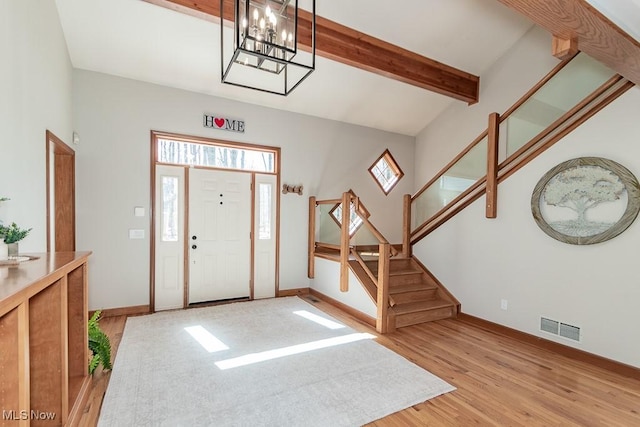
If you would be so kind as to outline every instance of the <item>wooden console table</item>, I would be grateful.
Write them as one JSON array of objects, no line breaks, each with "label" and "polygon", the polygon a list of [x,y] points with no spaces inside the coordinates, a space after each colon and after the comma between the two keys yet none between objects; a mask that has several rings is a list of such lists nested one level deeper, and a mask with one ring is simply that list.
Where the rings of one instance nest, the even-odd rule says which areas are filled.
[{"label": "wooden console table", "polygon": [[86,401],[90,378],[88,374],[88,346],[87,327],[88,317],[87,262],[90,252],[61,252],[36,254],[40,258],[22,262],[18,266],[0,267],[0,412],[0,426],[75,426],[81,415],[81,410]]}]

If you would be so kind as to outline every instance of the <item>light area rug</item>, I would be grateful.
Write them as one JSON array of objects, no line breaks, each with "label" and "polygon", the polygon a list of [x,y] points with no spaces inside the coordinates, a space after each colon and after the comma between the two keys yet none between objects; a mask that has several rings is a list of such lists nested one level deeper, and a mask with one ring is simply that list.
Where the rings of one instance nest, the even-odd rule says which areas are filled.
[{"label": "light area rug", "polygon": [[[99,418],[98,427],[151,426],[358,426],[456,389],[449,384],[364,335],[346,327],[331,329],[294,313],[302,311],[338,322],[297,296],[161,313],[127,319],[125,328]],[[209,351],[187,330],[203,332],[209,339]],[[264,360],[224,369],[233,362],[251,362],[255,355]],[[311,343],[317,348],[309,351],[301,345]],[[278,355],[274,350],[285,350],[289,355]]]}]

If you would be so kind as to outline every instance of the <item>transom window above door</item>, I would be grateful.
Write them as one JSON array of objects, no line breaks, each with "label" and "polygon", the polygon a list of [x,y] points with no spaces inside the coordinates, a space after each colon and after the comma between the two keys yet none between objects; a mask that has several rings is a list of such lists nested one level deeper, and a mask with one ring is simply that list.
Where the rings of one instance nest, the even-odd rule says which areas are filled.
[{"label": "transom window above door", "polygon": [[158,161],[162,163],[184,165],[205,166],[210,167],[268,173],[276,173],[276,152],[258,148],[243,148],[221,144],[209,144],[160,138],[158,138]]}]

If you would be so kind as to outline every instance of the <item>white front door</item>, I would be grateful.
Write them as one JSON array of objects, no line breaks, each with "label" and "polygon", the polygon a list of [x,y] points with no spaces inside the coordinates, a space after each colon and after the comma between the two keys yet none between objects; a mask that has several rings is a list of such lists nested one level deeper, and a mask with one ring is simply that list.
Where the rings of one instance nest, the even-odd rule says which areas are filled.
[{"label": "white front door", "polygon": [[188,217],[189,223],[188,248],[189,270],[188,303],[192,303],[246,297],[250,297],[251,259],[251,175],[247,173],[189,168],[189,212]]}]

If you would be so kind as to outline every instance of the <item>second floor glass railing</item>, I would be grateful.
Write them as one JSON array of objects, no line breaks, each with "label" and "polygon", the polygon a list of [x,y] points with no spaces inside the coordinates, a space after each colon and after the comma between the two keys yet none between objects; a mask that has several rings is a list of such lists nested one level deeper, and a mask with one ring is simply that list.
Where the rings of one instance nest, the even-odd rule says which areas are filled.
[{"label": "second floor glass railing", "polygon": [[[495,183],[510,175],[631,87],[631,83],[586,54],[580,53],[570,59],[562,62],[508,110],[498,117],[497,141],[492,145],[489,140],[489,129],[485,130],[431,180],[411,197],[410,209],[405,213],[411,225],[405,240],[414,244],[484,193],[487,186],[487,173],[493,157],[497,159]],[[495,157],[490,151],[491,146],[496,148]]]}]

